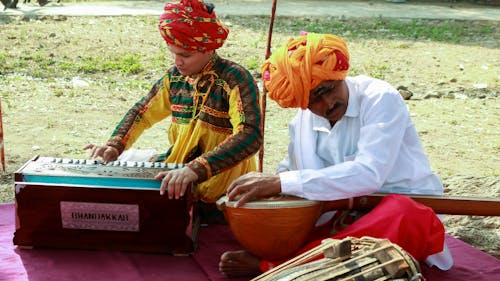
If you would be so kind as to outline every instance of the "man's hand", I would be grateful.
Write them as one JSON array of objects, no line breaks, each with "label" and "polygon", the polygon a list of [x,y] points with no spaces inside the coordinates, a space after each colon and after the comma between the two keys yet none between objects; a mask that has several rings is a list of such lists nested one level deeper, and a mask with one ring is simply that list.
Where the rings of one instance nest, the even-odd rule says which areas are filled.
[{"label": "man's hand", "polygon": [[160,195],[163,195],[167,190],[168,198],[171,199],[173,198],[178,199],[184,195],[186,191],[189,184],[198,180],[198,175],[190,168],[186,166],[182,168],[158,173],[155,177],[157,179],[162,180],[160,190]]},{"label": "man's hand", "polygon": [[109,162],[114,161],[118,158],[119,154],[119,152],[116,148],[106,145],[102,146],[98,146],[93,144],[89,144],[82,149],[87,150],[91,150],[90,153],[90,157],[92,158],[96,158],[101,157],[104,163],[108,163]]},{"label": "man's hand", "polygon": [[233,201],[239,196],[238,200],[235,205],[235,207],[241,206],[247,202],[261,198],[277,195],[281,192],[281,184],[279,175],[273,175],[256,172],[252,172],[241,176],[232,182],[227,191],[228,200]]}]

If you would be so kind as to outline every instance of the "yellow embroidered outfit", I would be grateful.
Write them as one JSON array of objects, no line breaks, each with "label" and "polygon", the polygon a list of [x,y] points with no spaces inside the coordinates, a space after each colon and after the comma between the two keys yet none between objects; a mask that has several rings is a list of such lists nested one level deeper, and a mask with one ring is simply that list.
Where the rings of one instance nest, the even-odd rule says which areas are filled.
[{"label": "yellow embroidered outfit", "polygon": [[155,84],[148,94],[139,101],[130,109],[116,128],[108,142],[110,146],[117,148],[120,153],[129,148],[146,129],[171,115],[172,123],[168,130],[168,140],[171,146],[167,152],[151,160],[171,163],[186,163],[199,177],[195,191],[196,197],[206,202],[214,202],[224,193],[231,182],[241,175],[256,170],[255,154],[260,147],[262,139],[258,89],[254,80],[248,71],[236,63],[221,58],[216,54],[199,74],[190,77],[181,75],[175,67],[171,68],[166,75]]}]

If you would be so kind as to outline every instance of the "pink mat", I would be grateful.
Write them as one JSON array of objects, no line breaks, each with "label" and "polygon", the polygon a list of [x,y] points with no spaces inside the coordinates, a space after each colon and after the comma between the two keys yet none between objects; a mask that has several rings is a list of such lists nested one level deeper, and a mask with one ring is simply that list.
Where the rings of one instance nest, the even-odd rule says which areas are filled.
[{"label": "pink mat", "polygon": [[[173,280],[177,281],[226,280],[218,271],[218,263],[220,255],[226,250],[239,249],[238,245],[227,226],[215,225],[202,228],[200,232],[198,251],[191,256],[171,256],[167,255],[102,251],[60,250],[46,249],[24,250],[18,249],[12,242],[14,228],[14,204],[0,204],[0,280],[43,280],[97,281],[104,280],[138,281]],[[455,266],[449,271],[444,272],[433,268],[423,267],[424,276],[431,281],[451,281],[470,280],[483,281],[500,280],[500,260],[481,251],[451,236],[447,236],[446,240],[455,260]],[[229,279],[239,281],[248,279]]]}]

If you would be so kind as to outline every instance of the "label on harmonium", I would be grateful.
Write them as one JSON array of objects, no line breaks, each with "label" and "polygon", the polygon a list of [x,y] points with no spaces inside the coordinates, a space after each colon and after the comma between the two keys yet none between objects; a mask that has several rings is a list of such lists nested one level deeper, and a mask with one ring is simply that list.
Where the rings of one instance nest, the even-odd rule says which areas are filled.
[{"label": "label on harmonium", "polygon": [[106,230],[107,231],[124,231],[139,232],[139,206],[135,204],[122,204],[102,203],[80,202],[61,201],[60,204],[62,224],[62,228],[73,229]]}]

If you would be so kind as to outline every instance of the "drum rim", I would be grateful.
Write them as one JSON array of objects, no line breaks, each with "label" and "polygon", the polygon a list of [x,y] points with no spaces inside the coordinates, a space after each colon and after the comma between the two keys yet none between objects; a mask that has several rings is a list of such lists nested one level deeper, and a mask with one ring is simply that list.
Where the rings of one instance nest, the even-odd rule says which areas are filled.
[{"label": "drum rim", "polygon": [[[278,196],[268,200],[254,201],[248,202],[238,208],[255,209],[268,209],[287,208],[308,207],[318,205],[320,204],[320,202],[292,196]],[[233,201],[225,201],[226,207],[235,207],[237,200]],[[276,201],[280,198],[287,198],[282,201]]]}]

